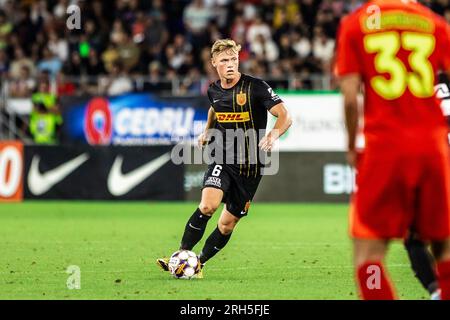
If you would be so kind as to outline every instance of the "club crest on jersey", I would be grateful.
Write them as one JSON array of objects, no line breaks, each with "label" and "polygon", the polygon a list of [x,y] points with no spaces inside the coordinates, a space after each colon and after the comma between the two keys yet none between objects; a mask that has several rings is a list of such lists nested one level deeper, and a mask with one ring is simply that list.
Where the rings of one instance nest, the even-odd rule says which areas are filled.
[{"label": "club crest on jersey", "polygon": [[221,113],[216,113],[217,118],[219,122],[245,122],[250,120],[250,117],[249,112],[242,112],[228,113],[225,112]]},{"label": "club crest on jersey", "polygon": [[247,101],[246,94],[247,93],[240,93],[236,95],[236,101],[239,106],[241,106],[245,105]]}]

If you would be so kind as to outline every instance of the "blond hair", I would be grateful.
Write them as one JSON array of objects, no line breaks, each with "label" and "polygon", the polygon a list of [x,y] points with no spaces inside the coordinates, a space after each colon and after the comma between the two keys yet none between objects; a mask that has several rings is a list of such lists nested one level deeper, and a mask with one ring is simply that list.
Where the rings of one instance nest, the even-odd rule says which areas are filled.
[{"label": "blond hair", "polygon": [[212,57],[216,54],[220,53],[226,50],[230,49],[234,52],[238,54],[241,49],[241,45],[235,44],[237,43],[233,40],[229,39],[220,39],[216,41],[215,41],[211,49],[211,57]]}]

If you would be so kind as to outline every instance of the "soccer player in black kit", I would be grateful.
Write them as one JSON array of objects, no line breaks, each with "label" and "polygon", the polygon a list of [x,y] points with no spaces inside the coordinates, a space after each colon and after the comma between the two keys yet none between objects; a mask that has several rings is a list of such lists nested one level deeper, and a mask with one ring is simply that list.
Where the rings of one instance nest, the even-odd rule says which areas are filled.
[{"label": "soccer player in black kit", "polygon": [[[208,112],[208,119],[204,133],[199,136],[199,145],[203,146],[210,142],[209,146],[213,145],[218,150],[222,152],[222,162],[216,161],[209,165],[205,174],[200,204],[187,222],[179,249],[190,250],[202,239],[208,221],[223,201],[225,204],[215,230],[209,235],[199,256],[201,268],[211,258],[227,244],[235,227],[242,217],[246,216],[262,176],[263,165],[260,160],[260,150],[266,152],[271,150],[274,143],[290,126],[292,122],[291,118],[281,99],[273,91],[267,83],[262,80],[238,72],[240,45],[229,39],[222,39],[215,42],[211,49],[211,61],[219,76],[219,80],[211,84],[208,90],[208,96],[211,106]],[[277,118],[274,128],[265,135],[268,111]],[[163,270],[168,271],[168,259],[161,258],[156,261]],[[235,144],[235,138],[226,139],[237,132],[245,133],[239,144]],[[223,136],[221,140],[216,136],[210,141],[209,130],[213,128]],[[220,158],[215,151],[215,159]]]}]

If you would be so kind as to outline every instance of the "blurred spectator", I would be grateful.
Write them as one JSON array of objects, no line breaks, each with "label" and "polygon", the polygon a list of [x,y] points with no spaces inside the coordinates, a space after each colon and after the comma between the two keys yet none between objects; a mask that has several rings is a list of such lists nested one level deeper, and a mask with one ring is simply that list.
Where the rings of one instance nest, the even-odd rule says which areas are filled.
[{"label": "blurred spectator", "polygon": [[197,94],[200,92],[201,88],[201,76],[199,71],[197,68],[193,68],[189,70],[189,74],[184,79],[179,89],[180,91],[179,93],[186,95],[187,94]]},{"label": "blurred spectator", "polygon": [[37,90],[32,94],[31,98],[34,105],[41,105],[47,110],[55,114],[59,114],[59,110],[58,99],[56,94],[52,93],[50,82],[50,76],[45,72],[40,75],[40,78],[38,83]]},{"label": "blurred spectator", "polygon": [[260,16],[257,16],[253,23],[250,25],[247,31],[247,40],[250,44],[251,46],[256,42],[257,42],[258,35],[260,35],[265,38],[264,39],[268,41],[272,39],[271,32],[271,30],[268,24],[264,22],[263,21]]},{"label": "blurred spectator", "polygon": [[165,57],[164,62],[165,60],[166,65],[176,70],[178,70],[184,62],[186,53],[182,51],[176,51],[174,46],[169,44],[166,48],[165,53]]},{"label": "blurred spectator", "polygon": [[145,20],[145,29],[144,34],[145,38],[144,43],[150,48],[157,47],[161,49],[165,46],[169,38],[168,31],[163,22],[163,21],[152,16],[148,16]]},{"label": "blurred spectator", "polygon": [[29,67],[26,65],[21,65],[20,68],[19,75],[11,79],[9,83],[9,96],[16,98],[29,98],[35,89],[36,83],[34,79],[31,74]]},{"label": "blurred spectator", "polygon": [[0,10],[0,49],[5,49],[8,45],[8,37],[11,32],[13,29],[13,24],[7,20],[7,19],[4,12]]},{"label": "blurred spectator", "polygon": [[214,16],[212,10],[204,5],[202,0],[194,0],[188,5],[187,5],[183,13],[183,20],[187,33],[188,40],[192,45],[195,51],[198,52],[197,48],[201,48],[208,44],[206,31],[208,24]]},{"label": "blurred spectator", "polygon": [[39,61],[37,65],[37,69],[40,71],[47,70],[49,71],[51,76],[54,77],[56,76],[58,72],[62,69],[62,61],[56,56],[54,54],[47,46],[43,50],[43,56],[42,60]]},{"label": "blurred spectator", "polygon": [[76,92],[76,85],[67,77],[62,73],[58,74],[56,81],[57,83],[57,89],[56,89],[58,97],[66,95],[74,95]]},{"label": "blurred spectator", "polygon": [[93,49],[92,48],[89,52],[88,61],[87,59],[86,73],[89,75],[97,76],[103,74],[105,74],[105,69],[103,64],[101,60],[99,59],[97,51]]},{"label": "blurred spectator", "polygon": [[296,52],[291,45],[291,41],[289,35],[285,34],[281,36],[280,41],[279,59],[283,60],[287,60],[289,61],[294,58],[295,58],[297,54]]},{"label": "blurred spectator", "polygon": [[334,54],[334,48],[335,42],[332,38],[327,38],[322,28],[317,26],[314,31],[313,50],[313,55],[317,60],[321,61],[326,64],[330,62]]},{"label": "blurred spectator", "polygon": [[233,39],[241,38],[242,39],[246,39],[247,29],[247,25],[242,15],[237,15],[234,19],[230,32],[230,37]]},{"label": "blurred spectator", "polygon": [[204,0],[204,2],[205,6],[209,8],[214,12],[217,25],[219,29],[223,29],[227,24],[229,18],[229,14],[230,14],[227,8],[230,4],[231,4],[232,0]]},{"label": "blurred spectator", "polygon": [[64,72],[68,75],[75,76],[80,76],[84,73],[83,70],[82,61],[80,56],[78,52],[74,50],[71,54],[69,63],[65,66]]},{"label": "blurred spectator", "polygon": [[0,50],[0,76],[8,75],[9,67],[9,62],[7,54],[6,54],[5,50],[1,49]]},{"label": "blurred spectator", "polygon": [[181,66],[177,70],[180,75],[187,75],[193,68],[197,68],[195,63],[193,54],[190,53],[186,55]]},{"label": "blurred spectator", "polygon": [[103,53],[101,57],[105,68],[107,72],[111,72],[112,71],[114,62],[118,60],[119,58],[119,53],[115,44],[111,42],[107,48]]},{"label": "blurred spectator", "polygon": [[163,78],[162,75],[161,65],[158,61],[154,61],[148,65],[148,77],[145,82],[143,86],[143,90],[149,92],[160,92],[166,90],[170,90],[172,86],[170,82]]},{"label": "blurred spectator", "polygon": [[48,43],[48,47],[51,52],[63,63],[67,60],[69,52],[68,43],[66,39],[58,37],[57,33],[53,30],[49,35]]},{"label": "blurred spectator", "polygon": [[265,38],[262,33],[256,35],[256,40],[251,43],[251,52],[255,54],[257,58],[263,61],[269,62],[273,62],[278,59],[279,51],[277,45],[269,38]]},{"label": "blurred spectator", "polygon": [[120,59],[126,72],[130,72],[137,66],[139,59],[140,55],[140,51],[139,47],[138,47],[127,33],[122,33],[122,34],[118,42],[117,51]]},{"label": "blurred spectator", "polygon": [[66,16],[66,10],[69,5],[69,0],[58,0],[58,3],[54,6],[53,11],[53,15],[58,19],[64,19]]},{"label": "blurred spectator", "polygon": [[314,27],[316,23],[316,15],[318,12],[319,1],[313,0],[300,0],[300,11],[302,16],[302,20],[305,24],[305,25],[308,30],[312,30]]},{"label": "blurred spectator", "polygon": [[362,0],[349,0],[345,2],[347,3],[346,4],[345,8],[347,12],[350,12],[355,10],[362,5],[364,1]]},{"label": "blurred spectator", "polygon": [[[266,78],[280,76],[301,79],[290,87],[311,88],[314,82],[303,78],[330,74],[329,66],[334,50],[334,42],[337,26],[343,15],[361,6],[365,1],[359,0],[245,0],[241,1],[225,0],[116,0],[112,1],[100,0],[83,1],[79,0],[0,0],[0,75],[11,80],[10,87],[15,95],[26,95],[30,82],[26,79],[48,69],[52,80],[58,79],[58,89],[62,94],[107,92],[127,92],[135,88],[139,90],[156,89],[156,79],[163,81],[162,90],[172,88],[172,80],[185,84],[181,91],[188,93],[198,89],[202,92],[216,76],[210,62],[209,45],[218,38],[229,37],[241,44],[240,60],[242,71]],[[81,30],[67,30],[66,25],[66,8],[71,4],[77,4],[83,13]],[[422,0],[424,4],[443,16],[450,24],[450,0]],[[113,82],[117,60],[121,66],[118,80]],[[105,78],[99,82],[106,85],[99,89],[97,76]],[[199,87],[193,79],[203,78]],[[276,85],[284,86],[283,81],[277,81]],[[151,78],[143,80],[142,76]]]},{"label": "blurred spectator", "polygon": [[118,95],[130,92],[133,90],[133,84],[130,78],[121,61],[116,61],[112,63],[112,68],[110,74],[106,77],[101,79],[100,84],[100,90],[102,94],[112,95],[110,96]]},{"label": "blurred spectator", "polygon": [[296,16],[300,14],[299,9],[298,1],[290,0],[274,0],[275,4],[273,20],[273,27],[277,30],[281,28],[285,23],[287,24],[293,21]]},{"label": "blurred spectator", "polygon": [[10,72],[10,77],[13,78],[18,78],[21,76],[22,70],[23,67],[27,67],[28,71],[30,75],[31,76],[35,74],[35,65],[32,60],[28,57],[26,57],[22,48],[20,47],[16,47],[14,51],[14,59],[11,63]]},{"label": "blurred spectator", "polygon": [[310,41],[307,37],[303,37],[300,33],[293,33],[292,36],[292,46],[294,50],[295,50],[299,57],[304,58],[308,57],[311,53],[311,45]]},{"label": "blurred spectator", "polygon": [[217,40],[220,39],[224,38],[224,36],[220,30],[218,24],[215,20],[212,20],[208,25],[207,29],[207,33],[209,36],[208,42],[212,44],[213,43]]}]

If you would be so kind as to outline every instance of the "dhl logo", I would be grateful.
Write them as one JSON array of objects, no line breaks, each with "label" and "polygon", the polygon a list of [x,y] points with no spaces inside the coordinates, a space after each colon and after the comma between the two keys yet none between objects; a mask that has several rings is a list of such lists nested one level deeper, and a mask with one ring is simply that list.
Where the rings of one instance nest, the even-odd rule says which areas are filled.
[{"label": "dhl logo", "polygon": [[250,117],[249,112],[242,112],[238,113],[216,113],[217,118],[219,122],[245,122],[250,120]]}]

